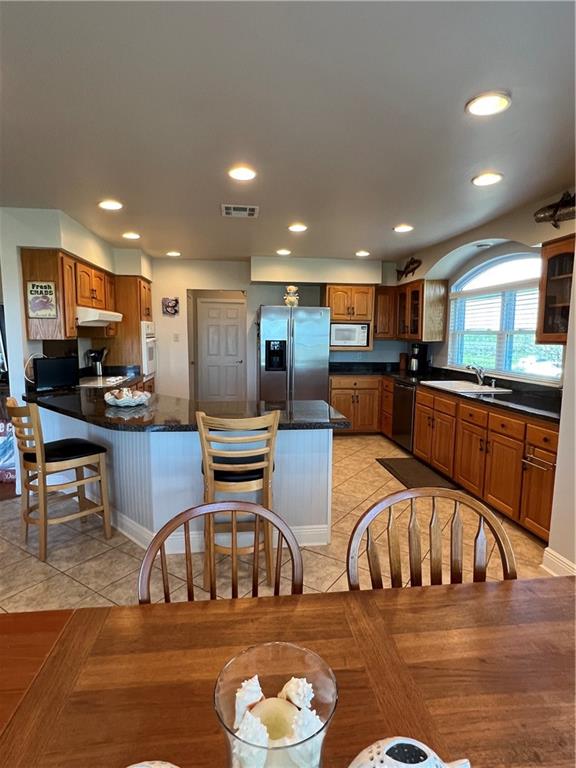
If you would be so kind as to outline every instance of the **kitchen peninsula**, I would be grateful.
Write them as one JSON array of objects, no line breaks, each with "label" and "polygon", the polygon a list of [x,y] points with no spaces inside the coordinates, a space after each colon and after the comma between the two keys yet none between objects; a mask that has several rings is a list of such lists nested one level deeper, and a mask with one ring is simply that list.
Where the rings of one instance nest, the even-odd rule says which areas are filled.
[{"label": "kitchen peninsula", "polygon": [[[273,480],[274,508],[289,524],[301,545],[325,544],[330,542],[332,442],[333,429],[349,428],[348,420],[324,401],[308,400],[277,403],[253,402],[200,402],[154,394],[146,407],[122,408],[106,405],[101,390],[86,388],[79,391],[33,397],[40,407],[45,441],[76,437],[92,440],[108,447],[111,503],[115,527],[142,546],[147,546],[154,533],[176,514],[203,501],[203,479],[201,467],[201,451],[195,416],[196,411],[204,411],[210,415],[229,418],[255,417],[273,409],[281,409]],[[168,552],[184,552],[184,542],[173,537],[168,543]],[[194,547],[202,548],[202,536],[198,529],[192,533]],[[252,498],[247,494],[241,494],[244,499]]]}]

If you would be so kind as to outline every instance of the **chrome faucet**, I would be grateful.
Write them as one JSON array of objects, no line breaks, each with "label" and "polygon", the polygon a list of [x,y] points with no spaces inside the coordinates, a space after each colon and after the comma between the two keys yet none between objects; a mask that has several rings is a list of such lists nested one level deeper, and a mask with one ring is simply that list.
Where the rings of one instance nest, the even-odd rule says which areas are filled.
[{"label": "chrome faucet", "polygon": [[466,365],[466,369],[472,371],[476,374],[478,384],[483,386],[485,374],[485,369],[480,366],[474,364]]}]

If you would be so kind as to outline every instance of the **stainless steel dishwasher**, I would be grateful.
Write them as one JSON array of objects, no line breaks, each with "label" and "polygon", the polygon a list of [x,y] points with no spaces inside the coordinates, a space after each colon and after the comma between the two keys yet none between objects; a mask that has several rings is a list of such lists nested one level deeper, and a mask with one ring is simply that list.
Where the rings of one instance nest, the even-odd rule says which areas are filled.
[{"label": "stainless steel dishwasher", "polygon": [[412,453],[414,408],[416,382],[407,382],[395,380],[394,385],[392,436],[393,440]]}]

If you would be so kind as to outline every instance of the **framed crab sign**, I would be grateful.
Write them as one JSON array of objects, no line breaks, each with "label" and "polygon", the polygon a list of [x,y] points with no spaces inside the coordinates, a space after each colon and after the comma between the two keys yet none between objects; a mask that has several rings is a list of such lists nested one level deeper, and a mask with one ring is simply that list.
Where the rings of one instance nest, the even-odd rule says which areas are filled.
[{"label": "framed crab sign", "polygon": [[27,284],[27,313],[29,318],[56,318],[57,314],[56,287],[54,282],[38,281],[29,281]]}]

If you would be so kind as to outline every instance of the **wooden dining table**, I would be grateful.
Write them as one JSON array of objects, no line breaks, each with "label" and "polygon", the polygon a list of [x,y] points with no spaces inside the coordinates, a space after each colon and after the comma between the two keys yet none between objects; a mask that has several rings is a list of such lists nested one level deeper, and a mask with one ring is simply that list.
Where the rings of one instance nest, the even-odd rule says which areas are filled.
[{"label": "wooden dining table", "polygon": [[338,706],[325,740],[324,768],[346,768],[359,751],[381,737],[409,736],[429,744],[445,761],[467,757],[474,768],[574,768],[574,577],[532,580],[233,600],[0,615],[0,767],[5,768],[122,768],[142,760],[165,760],[183,768],[227,767],[225,741],[213,709],[213,685],[224,663],[247,646],[269,641],[289,641],[317,651],[334,670],[339,688]]}]

